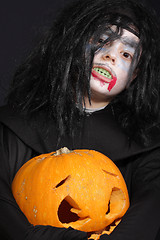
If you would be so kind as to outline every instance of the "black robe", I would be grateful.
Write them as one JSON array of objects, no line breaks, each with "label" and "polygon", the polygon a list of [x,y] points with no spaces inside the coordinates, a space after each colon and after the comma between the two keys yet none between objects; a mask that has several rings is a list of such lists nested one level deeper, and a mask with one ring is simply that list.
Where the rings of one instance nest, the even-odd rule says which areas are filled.
[{"label": "black robe", "polygon": [[13,113],[8,107],[2,107],[0,111],[0,239],[31,240],[68,240],[87,239],[87,234],[78,230],[61,228],[57,228],[49,226],[34,226],[30,224],[17,205],[12,195],[11,188],[11,184],[16,173],[21,166],[31,158],[37,155],[53,151],[65,146],[71,149],[93,149],[106,155],[113,160],[120,170],[126,182],[130,199],[130,207],[120,223],[111,235],[104,235],[99,239],[124,240],[160,240],[160,235],[157,234],[160,227],[160,147],[160,134],[157,129],[152,129],[151,134],[152,138],[149,147],[142,147],[134,142],[130,142],[127,137],[117,123],[114,118],[111,107],[109,105],[104,109],[93,113],[85,117],[83,121],[83,127],[72,140],[66,136],[57,144],[57,131],[54,121],[45,120],[43,113],[39,113],[36,118],[29,121],[25,119],[21,116]]}]

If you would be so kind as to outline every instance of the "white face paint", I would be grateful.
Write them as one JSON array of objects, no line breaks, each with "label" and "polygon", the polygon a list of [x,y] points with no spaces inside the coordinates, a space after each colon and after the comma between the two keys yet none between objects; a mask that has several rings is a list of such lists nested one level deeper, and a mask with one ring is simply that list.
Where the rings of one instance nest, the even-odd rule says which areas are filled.
[{"label": "white face paint", "polygon": [[[127,30],[124,29],[121,38],[114,41],[103,46],[103,48],[99,49],[96,53],[94,57],[93,63],[93,67],[90,81],[91,93],[91,101],[92,105],[90,107],[94,108],[97,107],[101,107],[107,104],[118,94],[125,89],[128,82],[128,76],[133,56],[135,52],[136,47],[139,42],[139,38],[135,35]],[[104,34],[102,37],[102,40],[105,40],[108,36]],[[114,25],[112,28],[114,29]]]}]

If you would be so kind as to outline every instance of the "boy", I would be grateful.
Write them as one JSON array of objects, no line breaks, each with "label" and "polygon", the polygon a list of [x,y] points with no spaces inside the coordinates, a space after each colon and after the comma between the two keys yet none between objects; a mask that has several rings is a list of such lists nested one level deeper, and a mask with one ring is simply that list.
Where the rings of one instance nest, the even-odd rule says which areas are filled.
[{"label": "boy", "polygon": [[8,99],[8,106],[2,108],[0,117],[1,123],[0,139],[1,143],[0,176],[0,229],[3,239],[66,239],[87,239],[87,234],[73,229],[61,229],[49,226],[32,226],[19,209],[11,193],[11,184],[15,174],[21,166],[31,158],[42,153],[50,152],[64,146],[70,149],[83,148],[93,149],[103,153],[112,159],[119,168],[127,184],[131,205],[121,222],[116,228],[111,235],[103,234],[100,239],[127,240],[138,239],[153,240],[158,239],[160,209],[159,205],[160,199],[160,152],[159,123],[160,65],[159,61],[160,49],[160,33],[157,20],[151,12],[138,2],[130,0],[80,0],[65,9],[40,43],[21,66],[17,69]]}]

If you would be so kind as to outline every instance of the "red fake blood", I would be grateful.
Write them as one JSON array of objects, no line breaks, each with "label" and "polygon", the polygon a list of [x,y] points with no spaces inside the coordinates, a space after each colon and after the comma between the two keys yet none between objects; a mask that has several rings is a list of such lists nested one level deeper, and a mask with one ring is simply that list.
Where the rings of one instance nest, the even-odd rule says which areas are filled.
[{"label": "red fake blood", "polygon": [[117,78],[114,76],[111,82],[109,84],[108,89],[109,93],[114,86],[116,84]]},{"label": "red fake blood", "polygon": [[100,86],[102,86],[102,88],[105,84],[106,83],[110,84],[108,86],[108,91],[110,92],[112,88],[113,88],[116,83],[117,79],[116,77],[112,75],[112,79],[109,79],[101,75],[94,70],[92,70],[92,76],[93,76],[95,80],[99,80],[100,82]]}]

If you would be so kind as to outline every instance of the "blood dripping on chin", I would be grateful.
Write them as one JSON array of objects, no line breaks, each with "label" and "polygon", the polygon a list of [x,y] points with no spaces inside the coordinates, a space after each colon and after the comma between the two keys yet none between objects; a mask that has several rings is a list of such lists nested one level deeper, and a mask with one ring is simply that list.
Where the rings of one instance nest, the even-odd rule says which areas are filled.
[{"label": "blood dripping on chin", "polygon": [[[108,91],[110,92],[116,83],[117,79],[115,76],[114,76],[111,82],[107,83],[109,84],[108,87]],[[103,87],[107,82],[97,79],[100,81],[100,86]],[[95,80],[98,80],[96,79],[98,78],[94,77]]]},{"label": "blood dripping on chin", "polygon": [[113,88],[116,83],[117,79],[114,75],[113,78],[111,82],[109,83],[108,90],[110,92],[112,88]]}]

